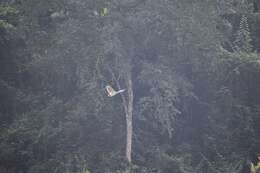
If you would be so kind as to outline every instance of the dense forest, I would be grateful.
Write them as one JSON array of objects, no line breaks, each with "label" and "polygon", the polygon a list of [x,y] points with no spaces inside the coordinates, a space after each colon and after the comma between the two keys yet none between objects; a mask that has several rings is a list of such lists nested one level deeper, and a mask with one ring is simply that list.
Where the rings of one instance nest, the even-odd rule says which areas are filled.
[{"label": "dense forest", "polygon": [[[41,0],[0,0],[0,173],[216,173],[241,173],[255,152],[260,154],[260,0],[254,0]],[[121,89],[126,90],[119,94],[113,92]],[[115,96],[108,96],[110,88]]]}]

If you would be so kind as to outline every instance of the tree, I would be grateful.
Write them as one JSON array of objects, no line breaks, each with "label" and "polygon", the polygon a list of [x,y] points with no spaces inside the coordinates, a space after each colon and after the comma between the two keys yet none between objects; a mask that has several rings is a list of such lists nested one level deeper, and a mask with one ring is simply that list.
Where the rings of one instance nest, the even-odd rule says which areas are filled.
[{"label": "tree", "polygon": [[[144,49],[145,39],[151,39],[155,38],[150,34],[158,34],[155,31],[147,29],[149,33],[145,34],[140,38],[137,37],[141,36],[140,29],[144,29],[147,25],[145,18],[150,19],[151,17],[144,15],[140,12],[135,15],[131,9],[131,4],[123,3],[119,5],[119,6],[127,11],[113,12],[111,9],[107,17],[107,19],[103,28],[104,39],[103,58],[102,62],[103,68],[103,77],[105,73],[110,75],[118,88],[126,87],[127,91],[127,95],[121,94],[123,108],[125,113],[126,127],[126,149],[125,147],[127,161],[131,164],[132,147],[133,125],[133,109],[135,105],[133,102],[134,98],[134,88],[138,88],[137,78],[132,78],[133,74],[138,75],[144,72],[136,69],[146,67],[142,65],[148,55],[144,54],[143,49]],[[158,121],[161,121],[162,125],[167,125],[169,131],[170,136],[171,134],[171,123],[165,123],[169,120],[162,118]],[[153,90],[158,87],[159,87],[159,83],[155,83],[154,82],[155,86],[151,86]],[[128,17],[121,17],[126,15],[124,13],[132,14]],[[137,8],[143,5],[142,3],[136,5]],[[155,93],[154,97],[159,96],[161,93],[158,95]],[[153,38],[149,38],[150,35]],[[139,60],[142,63],[138,63]],[[143,69],[145,71],[149,69]],[[111,7],[112,9],[116,7]],[[140,26],[143,28],[138,28]],[[163,105],[158,105],[159,107]],[[158,114],[161,112],[157,112]]]},{"label": "tree", "polygon": [[235,48],[234,46],[235,51],[240,52],[244,52],[248,53],[252,51],[252,43],[251,45],[252,40],[250,34],[249,28],[247,20],[247,18],[244,14],[241,18],[241,20],[239,26],[239,30],[237,31],[236,38],[234,42]]}]

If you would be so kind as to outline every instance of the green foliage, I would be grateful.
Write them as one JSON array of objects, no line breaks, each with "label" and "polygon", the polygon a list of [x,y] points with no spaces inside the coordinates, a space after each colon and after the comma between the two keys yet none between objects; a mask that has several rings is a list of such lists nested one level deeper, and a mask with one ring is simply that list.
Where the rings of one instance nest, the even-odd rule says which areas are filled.
[{"label": "green foliage", "polygon": [[18,15],[18,10],[10,6],[6,6],[0,5],[0,28],[3,28],[8,30],[9,29],[15,28],[14,27],[14,26],[10,23],[14,21],[11,19]]},{"label": "green foliage", "polygon": [[13,25],[8,23],[9,22],[3,21],[5,20],[0,20],[0,28],[10,29],[13,28]]},{"label": "green foliage", "polygon": [[138,104],[140,108],[140,114],[144,116],[144,120],[145,119],[153,117],[162,125],[162,132],[167,132],[170,138],[173,136],[173,125],[175,122],[175,118],[181,113],[175,105],[179,102],[177,90],[179,86],[177,80],[170,75],[175,75],[167,71],[167,67],[162,67],[159,69],[148,64],[144,64],[143,70],[139,77],[140,82],[144,83],[144,84],[149,86],[149,95],[151,96],[146,96],[141,98]]},{"label": "green foliage", "polygon": [[0,16],[2,17],[10,15],[14,15],[18,14],[18,10],[10,6],[0,6]]},{"label": "green foliage", "polygon": [[[0,96],[0,172],[13,173],[17,172],[40,173],[50,172],[63,173],[165,173],[169,172],[184,173],[221,173],[238,173],[241,169],[242,161],[249,157],[249,150],[255,151],[260,145],[259,135],[260,91],[260,57],[257,51],[257,41],[260,35],[256,26],[260,25],[253,12],[253,4],[242,0],[236,1],[181,1],[175,2],[159,0],[155,1],[106,1],[83,0],[73,1],[69,0],[53,1],[28,0],[28,1],[11,1],[16,5],[17,9],[7,5],[0,7],[0,28],[8,29],[15,27],[17,31],[12,37],[1,31]],[[126,89],[128,76],[132,76],[134,97],[133,114],[133,164],[129,165],[125,158],[125,114],[120,95],[112,98],[107,97],[104,87],[108,84]],[[222,21],[234,26],[239,25],[238,33],[224,34],[225,28],[218,29]],[[235,52],[229,45],[235,34]],[[93,14],[98,9],[99,13]]]},{"label": "green foliage", "polygon": [[108,10],[105,6],[104,9],[103,7],[100,13],[101,16],[104,17],[108,15]]}]

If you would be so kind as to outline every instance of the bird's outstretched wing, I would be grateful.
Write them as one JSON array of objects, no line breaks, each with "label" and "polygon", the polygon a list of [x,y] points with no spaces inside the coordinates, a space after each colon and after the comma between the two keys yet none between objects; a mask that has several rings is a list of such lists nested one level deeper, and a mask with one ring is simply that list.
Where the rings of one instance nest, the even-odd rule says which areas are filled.
[{"label": "bird's outstretched wing", "polygon": [[120,89],[122,90],[117,91],[117,93],[120,93],[125,91],[125,89]]}]

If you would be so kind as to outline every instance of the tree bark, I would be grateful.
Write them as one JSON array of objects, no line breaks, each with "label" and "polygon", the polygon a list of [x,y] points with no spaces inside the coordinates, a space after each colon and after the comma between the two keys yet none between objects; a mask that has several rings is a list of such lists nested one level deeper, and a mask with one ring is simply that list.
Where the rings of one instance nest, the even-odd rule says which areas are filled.
[{"label": "tree bark", "polygon": [[133,106],[133,89],[131,75],[129,75],[127,81],[127,85],[128,91],[127,89],[128,99],[128,103],[126,117],[126,157],[128,162],[131,163],[132,157],[131,159],[132,148],[132,144],[133,128],[132,124]]},{"label": "tree bark", "polygon": [[[126,123],[126,149],[125,147],[126,154],[126,158],[129,164],[132,160],[131,153],[132,155],[132,145],[133,127],[132,123],[133,109],[133,96],[134,98],[133,92],[133,88],[131,72],[129,72],[126,77],[126,81],[127,91],[127,97],[124,96],[126,95],[121,94],[121,97],[123,101],[123,105],[125,113]],[[118,87],[119,89],[120,87],[120,85],[118,80],[116,80],[115,75],[111,72],[116,83]]]}]

